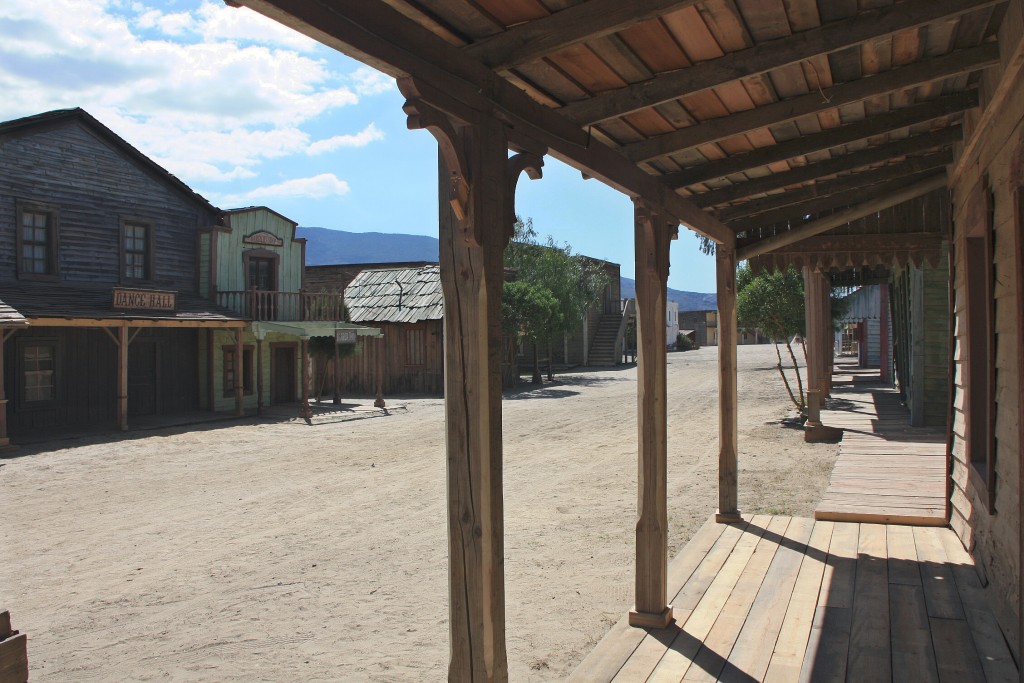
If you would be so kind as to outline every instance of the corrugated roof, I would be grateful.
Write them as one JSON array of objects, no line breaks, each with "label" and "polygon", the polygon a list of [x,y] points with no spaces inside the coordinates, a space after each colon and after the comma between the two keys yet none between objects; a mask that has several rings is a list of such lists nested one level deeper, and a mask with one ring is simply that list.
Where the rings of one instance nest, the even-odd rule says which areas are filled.
[{"label": "corrugated roof", "polygon": [[11,322],[4,312],[8,309],[17,315],[29,318],[173,320],[184,322],[194,321],[221,322],[246,320],[243,316],[195,295],[177,292],[175,311],[150,311],[113,309],[112,285],[102,286],[66,282],[54,283],[11,280],[0,282],[0,322]]},{"label": "corrugated roof", "polygon": [[443,320],[443,302],[439,266],[430,265],[411,268],[385,268],[364,270],[355,277],[345,290],[345,301],[351,320],[358,323],[380,322],[413,323],[425,320]]},{"label": "corrugated roof", "polygon": [[878,285],[864,286],[843,299],[847,304],[847,310],[839,322],[858,322],[869,319],[880,319],[880,293]]}]

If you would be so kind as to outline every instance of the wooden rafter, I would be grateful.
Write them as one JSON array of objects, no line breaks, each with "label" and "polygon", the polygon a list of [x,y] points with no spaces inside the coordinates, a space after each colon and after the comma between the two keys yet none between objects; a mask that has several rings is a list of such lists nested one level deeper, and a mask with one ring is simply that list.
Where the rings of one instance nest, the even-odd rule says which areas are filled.
[{"label": "wooden rafter", "polygon": [[761,199],[753,200],[719,210],[717,214],[720,219],[739,230],[737,220],[751,216],[762,223],[771,222],[765,219],[765,214],[794,205],[815,200],[897,179],[905,179],[916,174],[945,166],[953,161],[952,151],[947,149],[936,153],[909,159],[904,162],[892,164],[868,171],[841,176],[833,180],[819,182],[798,189],[771,195]]},{"label": "wooden rafter", "polygon": [[897,251],[920,251],[940,249],[944,240],[942,233],[916,232],[914,233],[855,235],[821,235],[805,239],[776,249],[771,253],[779,255],[806,254],[816,254],[836,252],[853,252],[886,253]]},{"label": "wooden rafter", "polygon": [[735,114],[714,119],[624,146],[625,156],[637,162],[650,160],[770,126],[795,120],[799,118],[868,99],[875,96],[902,90],[951,76],[973,72],[997,64],[999,59],[998,47],[993,41],[976,47],[961,50],[875,75]]},{"label": "wooden rafter", "polygon": [[745,260],[774,251],[780,248],[823,233],[871,214],[910,200],[946,186],[946,173],[941,173],[891,194],[874,198],[859,205],[790,230],[771,236],[737,249],[737,259]]},{"label": "wooden rafter", "polygon": [[640,4],[621,0],[588,0],[550,15],[515,27],[467,46],[464,51],[473,58],[494,69],[506,69],[532,61],[578,43],[604,36],[682,8],[696,4],[699,0],[646,0]]},{"label": "wooden rafter", "polygon": [[936,148],[945,148],[962,139],[962,127],[954,126],[930,133],[915,136],[899,141],[796,168],[787,172],[770,175],[697,195],[693,199],[699,206],[715,206],[753,195],[771,191],[883,162],[906,155],[924,152]]},{"label": "wooden rafter", "polygon": [[733,240],[733,232],[714,217],[698,208],[653,176],[643,171],[617,151],[595,140],[566,117],[540,104],[480,62],[379,0],[365,0],[327,5],[317,0],[239,0],[239,3],[397,78],[413,77],[422,91],[430,91],[426,99],[439,108],[452,102],[453,114],[461,117],[467,111],[476,115],[496,118],[506,125],[511,140],[524,139],[549,149],[551,155],[625,193],[658,205],[688,227],[719,243]]},{"label": "wooden rafter", "polygon": [[674,187],[685,187],[709,180],[855,142],[960,112],[978,105],[978,95],[976,90],[970,90],[890,112],[819,133],[803,136],[745,154],[730,157],[686,169],[680,172],[666,175],[664,180]]},{"label": "wooden rafter", "polygon": [[[887,7],[864,12],[850,19],[826,24],[820,27],[770,41],[677,71],[656,76],[648,80],[619,89],[606,92],[585,100],[567,105],[562,110],[572,119],[583,125],[621,116],[676,99],[683,93],[690,94],[718,86],[737,79],[761,74],[774,69],[945,19],[951,19],[968,12],[996,4],[1002,0],[912,0]],[[516,30],[523,30],[538,22],[532,22]],[[575,6],[584,8],[593,2]]]},{"label": "wooden rafter", "polygon": [[763,226],[768,226],[789,221],[791,227],[797,227],[805,217],[855,205],[860,202],[867,196],[873,196],[889,194],[909,185],[918,182],[934,175],[935,168],[918,173],[906,175],[875,184],[861,186],[835,193],[795,203],[742,220],[731,222],[730,226],[738,232],[749,232]]}]

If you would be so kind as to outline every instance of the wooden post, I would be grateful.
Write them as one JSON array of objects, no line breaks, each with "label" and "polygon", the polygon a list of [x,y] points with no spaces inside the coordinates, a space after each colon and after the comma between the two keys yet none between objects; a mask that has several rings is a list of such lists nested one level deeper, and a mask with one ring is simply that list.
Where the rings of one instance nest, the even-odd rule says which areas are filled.
[{"label": "wooden post", "polygon": [[821,303],[821,298],[824,290],[823,285],[824,277],[807,266],[803,267],[803,274],[805,293],[805,324],[807,348],[807,386],[809,390],[816,390],[820,392],[824,391],[824,360],[823,337],[824,323],[822,319],[823,307]]},{"label": "wooden post", "polygon": [[831,302],[831,283],[828,277],[823,273],[818,273],[822,290],[820,300],[821,310],[821,322],[822,378],[823,384],[822,389],[824,397],[831,396],[833,365],[834,359],[834,331],[832,325]]},{"label": "wooden post", "polygon": [[385,363],[386,345],[383,335],[378,337],[377,348],[375,387],[376,393],[374,407],[382,409],[387,406],[383,397],[383,378],[385,370]]},{"label": "wooden post", "polygon": [[301,337],[301,393],[300,417],[310,421],[313,414],[309,403],[309,370],[308,337]]},{"label": "wooden post", "polygon": [[264,400],[263,394],[264,390],[263,359],[263,351],[264,337],[257,337],[256,360],[257,370],[257,416],[263,416]]},{"label": "wooden post", "polygon": [[240,328],[235,328],[234,369],[234,388],[235,406],[237,416],[244,416],[244,395],[243,372],[244,365],[243,360],[243,337],[244,331]]},{"label": "wooden post", "polygon": [[880,373],[880,379],[887,384],[892,384],[891,367],[889,356],[889,301],[888,286],[886,282],[879,285],[880,307],[879,341]]},{"label": "wooden post", "polygon": [[719,381],[719,503],[716,518],[717,522],[730,522],[739,521],[741,517],[738,505],[738,415],[736,285],[736,253],[734,247],[716,245],[717,329]]},{"label": "wooden post", "polygon": [[638,328],[638,515],[636,529],[635,603],[629,614],[629,624],[640,627],[663,628],[673,621],[673,611],[667,595],[667,466],[666,307],[670,239],[671,235],[668,217],[639,200],[635,200],[635,267]]},{"label": "wooden post", "polygon": [[340,355],[339,346],[335,338],[334,349],[334,354],[332,374],[334,392],[333,399],[333,405],[341,405],[340,386]]},{"label": "wooden post", "polygon": [[128,350],[129,346],[128,327],[125,323],[118,328],[117,342],[118,354],[117,377],[117,417],[120,431],[128,431]]},{"label": "wooden post", "polygon": [[4,388],[4,344],[9,336],[13,334],[15,330],[7,330],[0,327],[0,451],[8,450],[16,447],[10,442],[7,423],[7,400]]}]

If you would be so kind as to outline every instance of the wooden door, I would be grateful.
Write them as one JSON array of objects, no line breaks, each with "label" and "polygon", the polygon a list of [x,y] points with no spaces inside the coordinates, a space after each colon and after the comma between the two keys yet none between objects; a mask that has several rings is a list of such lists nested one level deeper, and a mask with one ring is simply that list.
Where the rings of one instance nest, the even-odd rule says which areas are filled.
[{"label": "wooden door", "polygon": [[159,380],[157,362],[157,344],[150,340],[135,340],[128,346],[128,415],[148,415],[158,412],[158,402]]},{"label": "wooden door", "polygon": [[272,402],[276,404],[295,402],[296,368],[296,349],[292,345],[284,347],[275,347],[273,351],[272,384]]}]

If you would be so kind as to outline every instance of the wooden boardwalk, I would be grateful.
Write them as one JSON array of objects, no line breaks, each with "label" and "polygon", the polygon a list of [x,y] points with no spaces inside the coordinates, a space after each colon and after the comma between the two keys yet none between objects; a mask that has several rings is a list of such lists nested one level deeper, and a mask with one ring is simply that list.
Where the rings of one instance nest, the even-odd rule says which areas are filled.
[{"label": "wooden boardwalk", "polygon": [[815,519],[822,520],[941,526],[947,525],[946,429],[910,427],[908,411],[900,403],[896,390],[853,377],[853,381],[834,386],[829,409],[822,411],[822,423],[844,429],[839,455],[827,489],[815,512]]},{"label": "wooden boardwalk", "polygon": [[623,617],[568,679],[584,683],[651,681],[752,681],[947,682],[1018,681],[1018,672],[992,614],[984,606],[983,591],[969,556],[950,529],[833,522],[775,516],[758,516],[736,524],[706,523],[673,561],[669,570],[669,586],[676,622],[666,629],[633,629]]}]

